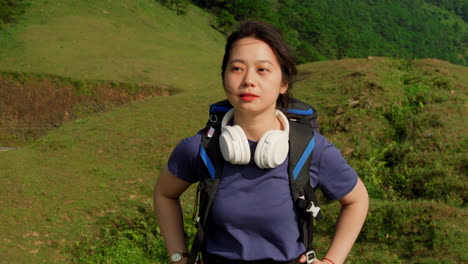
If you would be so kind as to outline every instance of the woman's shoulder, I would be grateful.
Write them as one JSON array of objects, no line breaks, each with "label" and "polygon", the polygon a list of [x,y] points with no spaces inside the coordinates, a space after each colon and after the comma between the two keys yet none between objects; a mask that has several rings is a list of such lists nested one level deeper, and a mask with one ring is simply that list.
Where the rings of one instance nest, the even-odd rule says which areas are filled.
[{"label": "woman's shoulder", "polygon": [[323,135],[319,133],[315,133],[314,138],[315,136],[315,149],[314,147],[315,153],[315,157],[322,162],[325,160],[327,161],[331,161],[337,159],[341,160],[343,157],[340,150],[331,142],[324,136]]},{"label": "woman's shoulder", "polygon": [[327,199],[334,200],[340,199],[350,192],[354,187],[357,181],[357,174],[347,162],[337,147],[323,136],[318,133],[315,135],[316,139],[316,148],[315,157],[312,158],[311,171],[311,175],[315,177],[314,181],[322,191]]},{"label": "woman's shoulder", "polygon": [[169,159],[168,164],[169,171],[174,175],[179,178],[188,182],[194,182],[198,181],[198,176],[194,172],[198,171],[200,166],[199,157],[199,148],[202,136],[201,131],[192,136],[182,139],[174,149]]},{"label": "woman's shoulder", "polygon": [[184,158],[188,158],[190,155],[193,159],[197,156],[202,136],[201,132],[203,132],[200,130],[194,135],[183,139],[178,143],[173,152],[173,156],[175,154],[184,156]]},{"label": "woman's shoulder", "polygon": [[314,146],[315,154],[316,155],[320,155],[325,151],[330,148],[334,147],[334,145],[324,136],[318,132],[317,131],[314,135],[315,147]]}]

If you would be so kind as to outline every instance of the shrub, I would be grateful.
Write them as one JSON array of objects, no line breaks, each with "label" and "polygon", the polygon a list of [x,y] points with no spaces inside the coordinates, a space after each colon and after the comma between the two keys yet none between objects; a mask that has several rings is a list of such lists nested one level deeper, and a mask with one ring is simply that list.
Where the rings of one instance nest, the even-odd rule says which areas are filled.
[{"label": "shrub", "polygon": [[121,264],[128,263],[154,263],[155,259],[163,260],[167,259],[167,256],[164,243],[155,218],[152,212],[148,207],[140,206],[134,214],[121,215],[117,214],[110,214],[100,219],[100,226],[102,226],[98,237],[84,238],[80,241],[76,241],[74,246],[70,248],[72,254],[76,263],[117,263]]},{"label": "shrub", "polygon": [[[454,206],[465,206],[467,195],[459,175],[463,175],[463,169],[462,149],[453,149],[449,139],[445,137],[447,133],[440,133],[440,128],[444,126],[441,114],[425,110],[434,108],[434,104],[446,102],[450,96],[447,87],[451,87],[451,82],[437,73],[419,72],[412,62],[401,63],[405,72],[401,79],[401,83],[404,96],[399,101],[395,100],[380,109],[381,115],[389,124],[379,132],[372,133],[367,136],[367,144],[361,139],[353,141],[355,148],[353,158],[350,162],[365,182],[371,197],[390,200],[413,199],[423,198],[442,201]],[[441,151],[447,155],[440,155]]]},{"label": "shrub", "polygon": [[[373,244],[379,248],[391,248],[393,252],[401,258],[414,261],[409,263],[429,263],[427,262],[419,262],[418,259],[424,259],[439,258],[439,250],[443,248],[447,253],[443,255],[448,259],[457,260],[461,261],[465,258],[462,254],[458,256],[458,252],[463,252],[463,245],[450,245],[447,243],[460,243],[463,238],[458,236],[463,235],[454,227],[463,222],[464,216],[457,213],[450,208],[434,203],[418,201],[412,202],[402,202],[392,203],[379,201],[372,203],[366,222],[358,240],[367,244]],[[448,220],[452,223],[449,225],[445,224]]]},{"label": "shrub", "polygon": [[24,12],[27,6],[28,4],[29,6],[29,1],[21,0],[0,0],[0,29],[2,25],[2,24],[13,23],[16,18],[16,17]]}]

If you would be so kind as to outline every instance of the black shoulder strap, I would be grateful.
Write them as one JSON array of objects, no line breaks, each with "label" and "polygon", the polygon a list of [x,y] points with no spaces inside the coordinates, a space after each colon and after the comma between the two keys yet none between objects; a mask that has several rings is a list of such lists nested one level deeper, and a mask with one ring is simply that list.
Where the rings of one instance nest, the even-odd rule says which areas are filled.
[{"label": "black shoulder strap", "polygon": [[289,140],[290,144],[289,161],[289,167],[288,169],[291,186],[292,195],[294,200],[298,199],[303,186],[309,179],[310,157],[315,146],[314,133],[313,129],[295,122],[290,122],[290,131]]},{"label": "black shoulder strap", "polygon": [[319,219],[321,216],[320,209],[315,194],[315,192],[310,183],[310,173],[309,175],[312,154],[315,146],[314,128],[294,122],[290,122],[290,136],[289,171],[290,187],[296,209],[296,213],[298,217],[298,224],[302,239],[308,251],[312,250],[313,238],[313,218]]},{"label": "black shoulder strap", "polygon": [[195,208],[198,208],[198,218],[194,213],[194,218],[197,217],[196,221],[197,231],[192,247],[190,251],[188,263],[196,263],[205,241],[204,229],[212,204],[217,191],[223,168],[224,162],[219,146],[219,137],[221,133],[221,122],[226,112],[230,110],[232,107],[228,101],[224,100],[210,106],[210,117],[203,132],[201,143],[199,147],[199,154],[206,167],[202,169],[202,175],[201,175],[197,190],[197,198],[195,202]]},{"label": "black shoulder strap", "polygon": [[204,172],[201,176],[198,187],[201,196],[200,199],[200,220],[203,225],[206,221],[212,203],[216,194],[224,163],[219,146],[220,126],[220,121],[215,124],[213,124],[206,128],[206,134],[202,136],[202,141],[200,145],[200,150],[199,152],[202,159],[205,164]]}]

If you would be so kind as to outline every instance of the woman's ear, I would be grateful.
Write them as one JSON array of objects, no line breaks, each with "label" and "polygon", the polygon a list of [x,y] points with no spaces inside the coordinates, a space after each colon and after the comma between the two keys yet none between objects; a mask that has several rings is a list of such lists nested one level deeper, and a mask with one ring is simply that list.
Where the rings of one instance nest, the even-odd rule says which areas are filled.
[{"label": "woman's ear", "polygon": [[285,94],[288,88],[288,82],[284,82],[286,83],[282,83],[280,90],[280,94]]}]

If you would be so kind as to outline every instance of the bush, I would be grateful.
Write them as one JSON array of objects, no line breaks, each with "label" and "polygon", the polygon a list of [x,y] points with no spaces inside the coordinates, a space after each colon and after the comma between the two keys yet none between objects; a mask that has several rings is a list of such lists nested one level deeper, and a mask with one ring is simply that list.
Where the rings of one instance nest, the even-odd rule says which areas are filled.
[{"label": "bush", "polygon": [[[348,262],[357,264],[378,263],[386,264],[401,263],[466,263],[467,257],[464,246],[464,240],[467,234],[466,230],[463,228],[466,216],[466,212],[442,204],[425,201],[386,201],[378,199],[371,199],[369,211],[365,224],[348,258]],[[334,232],[335,220],[339,213],[339,207],[334,204],[325,204],[321,206],[325,218],[315,222],[316,246],[320,254],[325,253],[329,242],[329,238]],[[443,250],[444,254],[440,254]]]},{"label": "bush", "polygon": [[155,1],[160,3],[168,8],[172,10],[175,10],[177,15],[186,15],[188,11],[189,0],[155,0]]},{"label": "bush", "polygon": [[[359,243],[373,244],[378,248],[388,248],[401,259],[412,260],[408,263],[432,263],[427,261],[431,260],[442,259],[447,260],[443,263],[462,263],[466,258],[466,254],[459,254],[463,251],[463,231],[457,230],[457,226],[463,223],[464,216],[460,214],[448,207],[439,204],[419,201],[411,202],[388,202],[374,201],[371,205],[370,211],[363,229],[358,239]],[[444,256],[439,256],[439,250],[444,250]]]},{"label": "bush", "polygon": [[406,63],[400,62],[405,73],[401,79],[401,85],[404,95],[401,99],[393,101],[379,109],[381,116],[389,124],[380,130],[369,134],[365,141],[361,138],[354,140],[355,148],[351,164],[363,179],[372,197],[389,200],[418,199],[422,198],[446,202],[451,205],[462,207],[466,204],[467,197],[462,178],[463,172],[463,149],[455,149],[441,129],[444,125],[443,119],[440,114],[425,109],[440,108],[434,104],[446,103],[451,93],[446,89],[453,86],[449,80],[438,73],[420,72],[411,60]]},{"label": "bush", "polygon": [[120,264],[133,263],[154,263],[155,260],[166,260],[167,256],[166,249],[155,218],[150,208],[146,207],[140,206],[135,214],[128,215],[110,214],[100,219],[100,223],[101,229],[98,237],[84,238],[80,241],[76,241],[74,246],[70,248],[72,254],[76,263],[116,263]]},{"label": "bush", "polygon": [[29,1],[21,0],[0,0],[0,27],[1,29],[2,24],[5,24],[14,22],[18,15],[19,15],[23,14],[26,8],[29,3]]}]

